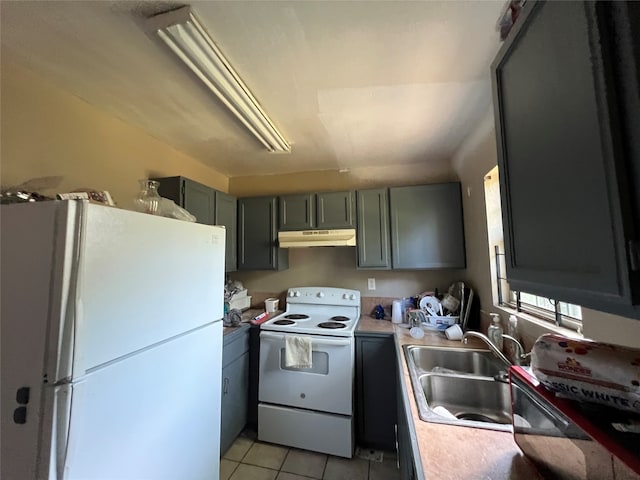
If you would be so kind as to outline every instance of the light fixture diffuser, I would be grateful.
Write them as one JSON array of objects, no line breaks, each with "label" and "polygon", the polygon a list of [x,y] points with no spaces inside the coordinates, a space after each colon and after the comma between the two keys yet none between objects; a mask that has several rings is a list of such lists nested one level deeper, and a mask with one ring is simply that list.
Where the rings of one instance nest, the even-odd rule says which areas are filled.
[{"label": "light fixture diffuser", "polygon": [[156,15],[148,19],[148,24],[165,44],[170,48],[227,107],[249,130],[256,138],[272,152],[289,153],[291,148],[234,69],[221,52],[194,14],[190,6],[186,6],[167,12]]}]

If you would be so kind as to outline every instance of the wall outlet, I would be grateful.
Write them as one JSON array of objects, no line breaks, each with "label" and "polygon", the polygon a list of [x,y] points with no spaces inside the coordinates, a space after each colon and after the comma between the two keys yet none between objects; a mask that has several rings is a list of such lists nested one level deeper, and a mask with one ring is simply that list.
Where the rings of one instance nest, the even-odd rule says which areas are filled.
[{"label": "wall outlet", "polygon": [[368,290],[374,290],[376,289],[376,285],[375,278],[368,278]]}]

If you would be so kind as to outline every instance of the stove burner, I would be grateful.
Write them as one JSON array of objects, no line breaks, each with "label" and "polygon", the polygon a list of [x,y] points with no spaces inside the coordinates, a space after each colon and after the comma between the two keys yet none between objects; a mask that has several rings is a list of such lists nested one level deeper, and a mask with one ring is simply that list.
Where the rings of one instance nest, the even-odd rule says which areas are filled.
[{"label": "stove burner", "polygon": [[289,314],[284,317],[286,319],[296,320],[307,319],[310,317],[308,315],[304,314]]},{"label": "stove burner", "polygon": [[345,322],[350,320],[351,319],[345,316],[339,315],[338,316],[334,316],[329,319],[335,321],[340,322]]},{"label": "stove burner", "polygon": [[281,319],[283,320],[277,320],[273,322],[273,324],[278,325],[288,325],[295,324],[295,321],[291,320]]},{"label": "stove burner", "polygon": [[322,328],[335,329],[345,328],[346,326],[345,324],[337,322],[323,322],[318,324],[318,327]]}]

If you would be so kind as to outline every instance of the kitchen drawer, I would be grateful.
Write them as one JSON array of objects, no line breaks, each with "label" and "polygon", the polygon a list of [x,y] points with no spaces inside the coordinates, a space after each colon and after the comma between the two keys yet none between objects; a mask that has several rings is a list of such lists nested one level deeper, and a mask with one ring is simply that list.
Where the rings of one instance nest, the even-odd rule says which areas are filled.
[{"label": "kitchen drawer", "polygon": [[239,328],[239,330],[227,335],[224,339],[222,367],[226,366],[244,354],[249,351],[249,333],[248,326],[244,325]]}]

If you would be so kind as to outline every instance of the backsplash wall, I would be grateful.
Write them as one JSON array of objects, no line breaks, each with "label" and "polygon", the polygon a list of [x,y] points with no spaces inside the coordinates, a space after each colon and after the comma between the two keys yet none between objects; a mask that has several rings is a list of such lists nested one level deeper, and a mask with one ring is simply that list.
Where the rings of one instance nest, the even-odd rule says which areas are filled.
[{"label": "backsplash wall", "polygon": [[[458,270],[405,271],[389,270],[357,270],[356,265],[356,249],[352,247],[313,247],[311,248],[295,248],[289,250],[289,269],[280,272],[272,271],[234,272],[229,274],[229,278],[241,281],[251,295],[252,291],[280,293],[291,287],[312,286],[325,286],[360,290],[362,297],[392,297],[396,298],[415,295],[423,291],[437,289],[445,291],[451,283],[462,278],[464,271]],[[376,290],[367,290],[367,278],[375,278]]]}]

